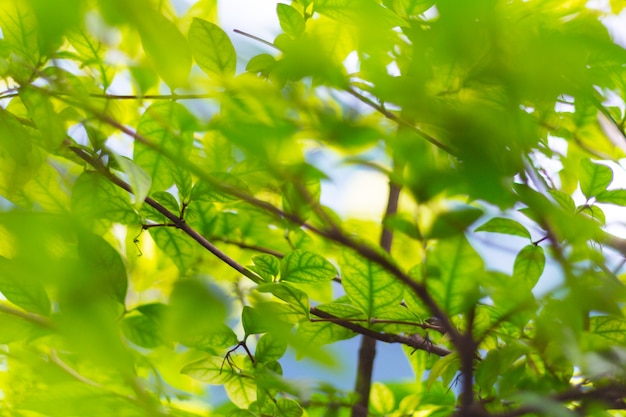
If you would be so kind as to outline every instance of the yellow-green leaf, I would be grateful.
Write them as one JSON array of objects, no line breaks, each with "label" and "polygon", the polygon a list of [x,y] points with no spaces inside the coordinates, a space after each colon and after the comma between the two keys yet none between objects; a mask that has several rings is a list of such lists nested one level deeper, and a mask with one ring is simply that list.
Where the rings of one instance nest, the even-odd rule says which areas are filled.
[{"label": "yellow-green leaf", "polygon": [[202,19],[194,18],[189,30],[188,38],[190,47],[197,64],[204,72],[211,76],[224,77],[222,76],[230,77],[234,76],[236,68],[236,53],[231,41],[224,31],[218,26],[212,23]]}]

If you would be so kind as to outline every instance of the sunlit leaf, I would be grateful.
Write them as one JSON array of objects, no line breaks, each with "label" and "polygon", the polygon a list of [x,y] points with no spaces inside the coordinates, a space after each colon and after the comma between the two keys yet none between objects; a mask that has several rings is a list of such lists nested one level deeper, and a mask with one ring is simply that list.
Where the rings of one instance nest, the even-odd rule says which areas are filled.
[{"label": "sunlit leaf", "polygon": [[584,159],[581,161],[580,182],[581,189],[586,198],[593,197],[605,191],[613,179],[613,173],[611,169],[604,165],[593,163],[588,159]]},{"label": "sunlit leaf", "polygon": [[286,281],[300,283],[310,283],[328,281],[335,277],[337,274],[335,267],[323,257],[315,253],[303,250],[295,250],[286,255],[281,261],[281,280]]},{"label": "sunlit leaf", "polygon": [[277,12],[281,28],[284,32],[293,37],[297,37],[304,32],[305,24],[304,18],[297,10],[290,6],[282,3],[277,3]]},{"label": "sunlit leaf", "polygon": [[210,76],[223,76],[230,77],[234,76],[236,68],[236,53],[231,41],[223,30],[218,26],[212,23],[202,19],[194,18],[189,30],[188,36],[190,48],[199,67]]},{"label": "sunlit leaf", "polygon": [[514,220],[505,218],[493,218],[474,230],[477,231],[485,231],[489,232],[506,234],[523,237],[530,239],[532,238],[528,230],[522,225],[518,222]]}]

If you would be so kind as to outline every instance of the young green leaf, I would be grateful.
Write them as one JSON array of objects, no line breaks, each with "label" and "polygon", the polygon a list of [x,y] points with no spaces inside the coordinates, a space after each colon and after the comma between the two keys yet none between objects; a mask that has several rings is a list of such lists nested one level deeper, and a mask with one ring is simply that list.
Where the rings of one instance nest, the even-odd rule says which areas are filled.
[{"label": "young green leaf", "polygon": [[430,230],[427,235],[429,239],[442,239],[461,234],[473,223],[482,216],[483,212],[482,210],[474,207],[462,207],[441,213],[434,221]]},{"label": "young green leaf", "polygon": [[524,237],[530,240],[531,238],[530,232],[522,225],[518,222],[514,220],[506,218],[501,218],[497,217],[491,219],[482,225],[475,229],[476,232],[481,231],[506,234],[517,236]]},{"label": "young green leaf", "polygon": [[257,386],[254,379],[238,376],[229,380],[224,383],[224,388],[229,399],[238,407],[244,409],[248,408],[257,398]]},{"label": "young green leaf", "polygon": [[399,304],[402,300],[403,289],[399,282],[387,271],[379,265],[368,259],[365,259],[347,250],[342,253],[341,269],[342,273],[342,282],[347,295],[351,301],[363,311],[368,319],[376,316],[377,313],[389,307]]},{"label": "young green leaf", "polygon": [[23,274],[18,264],[14,261],[0,257],[0,269],[2,272],[0,275],[0,293],[8,300],[12,303],[28,311],[43,315],[49,315],[51,308],[50,300],[41,282],[30,276]]},{"label": "young green leaf", "polygon": [[304,250],[296,250],[287,254],[281,261],[281,280],[298,283],[310,283],[328,281],[334,278],[337,274],[336,268],[327,260],[323,257],[315,253]]},{"label": "young green leaf", "polygon": [[144,49],[149,56],[154,60],[156,69],[166,83],[172,88],[183,86],[186,82],[191,68],[191,55],[188,44],[185,38],[174,24],[162,14],[147,7],[141,10],[136,16],[135,23],[138,27]]},{"label": "young green leaf", "polygon": [[524,282],[528,289],[532,289],[535,285],[543,272],[545,265],[545,257],[543,248],[540,246],[531,244],[524,247],[517,256],[514,263],[513,278],[515,280],[520,280]]},{"label": "young green leaf", "polygon": [[267,282],[271,282],[277,277],[280,272],[280,260],[274,256],[266,254],[263,254],[252,257],[254,264],[250,269],[258,274]]},{"label": "young green leaf", "polygon": [[148,195],[152,182],[150,176],[132,160],[123,156],[115,155],[116,160],[122,169],[128,176],[130,185],[131,185],[133,193],[135,197],[135,208],[139,209]]},{"label": "young green leaf", "polygon": [[579,176],[581,190],[587,199],[594,197],[605,191],[612,181],[613,177],[613,172],[608,166],[592,163],[590,159],[586,158],[581,161],[581,168]]},{"label": "young green leaf", "polygon": [[234,76],[236,68],[236,53],[233,45],[226,33],[218,26],[212,23],[202,19],[194,18],[189,30],[188,38],[190,48],[199,67],[210,76],[224,77],[230,77]]},{"label": "young green leaf", "polygon": [[604,203],[613,204],[621,206],[626,206],[626,189],[618,189],[614,190],[605,190],[599,193],[595,197],[597,202]]},{"label": "young green leaf", "polygon": [[258,291],[263,293],[267,292],[286,302],[306,316],[308,316],[310,306],[308,297],[306,293],[290,285],[286,282],[281,282],[279,283],[274,283],[260,284],[257,288]]},{"label": "young green leaf", "polygon": [[277,3],[277,14],[279,19],[279,23],[282,30],[289,35],[293,37],[297,37],[303,33],[305,28],[305,23],[304,18],[296,9],[291,6],[281,3]]},{"label": "young green leaf", "polygon": [[395,400],[393,392],[385,385],[379,382],[376,382],[372,384],[370,396],[370,405],[375,413],[381,415],[387,415],[393,412],[395,408]]},{"label": "young green leaf", "polygon": [[478,283],[481,275],[484,271],[484,264],[482,259],[462,234],[456,237],[440,241],[435,248],[432,257],[439,269],[440,277],[426,277],[427,287],[437,299],[445,310],[452,315],[460,313],[469,305],[473,304],[479,296],[478,291]]},{"label": "young green leaf", "polygon": [[185,273],[194,261],[195,255],[195,247],[189,238],[180,231],[169,227],[156,227],[150,229],[150,234],[159,248],[168,255],[181,272],[181,273]]},{"label": "young green leaf", "polygon": [[270,333],[266,333],[258,340],[255,352],[255,360],[259,363],[265,363],[278,360],[285,354],[287,347],[287,340],[283,337]]},{"label": "young green leaf", "polygon": [[181,369],[181,373],[188,375],[193,378],[212,385],[221,385],[237,377],[233,368],[232,368],[226,363],[224,357],[214,356],[208,356],[208,357],[195,361],[186,365]]}]

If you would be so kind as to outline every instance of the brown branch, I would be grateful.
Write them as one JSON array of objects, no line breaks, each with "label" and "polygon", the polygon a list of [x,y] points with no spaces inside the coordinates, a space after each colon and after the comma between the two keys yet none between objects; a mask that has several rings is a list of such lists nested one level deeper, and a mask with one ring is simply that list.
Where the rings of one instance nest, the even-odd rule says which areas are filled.
[{"label": "brown branch", "polygon": [[441,142],[432,136],[417,127],[411,123],[401,118],[392,112],[363,95],[349,86],[345,91],[365,104],[377,111],[388,119],[393,121],[397,124],[408,128],[430,143],[449,154],[453,156],[458,156],[458,152],[451,147]]},{"label": "brown branch", "polygon": [[[438,318],[453,344],[460,346],[462,342],[462,337],[445,313],[438,305],[422,283],[418,283],[405,273],[391,260],[376,249],[355,240],[340,230],[335,229],[329,230],[321,229],[305,222],[296,215],[285,212],[265,201],[259,199],[235,187],[219,182],[209,175],[199,166],[181,158],[175,158],[164,152],[162,148],[152,142],[147,138],[115,120],[91,108],[84,103],[77,103],[66,98],[58,97],[60,99],[74,105],[79,105],[99,119],[161,154],[176,164],[184,166],[193,174],[206,181],[217,189],[240,199],[272,215],[299,225],[315,234],[352,249],[365,258],[381,266],[410,288],[424,303],[434,316]],[[192,229],[176,215],[170,213],[173,218],[168,217],[175,224],[180,224],[182,230],[189,229],[190,236],[221,259],[244,275],[254,280],[261,279],[255,274],[239,265],[224,254],[207,240]],[[157,204],[156,209],[165,215],[161,210],[168,211],[157,202],[147,197],[146,202],[153,202]],[[44,89],[39,89],[45,94],[57,97],[55,92]],[[112,176],[111,181],[125,183],[118,178]],[[130,191],[130,186],[126,183],[126,190]]]},{"label": "brown branch", "polygon": [[431,341],[419,335],[406,336],[389,333],[380,333],[354,323],[348,320],[343,320],[312,306],[310,312],[318,317],[331,320],[335,323],[345,328],[379,341],[390,343],[399,343],[420,350],[424,350],[430,353],[440,356],[445,356],[453,353],[444,347],[433,345]]}]

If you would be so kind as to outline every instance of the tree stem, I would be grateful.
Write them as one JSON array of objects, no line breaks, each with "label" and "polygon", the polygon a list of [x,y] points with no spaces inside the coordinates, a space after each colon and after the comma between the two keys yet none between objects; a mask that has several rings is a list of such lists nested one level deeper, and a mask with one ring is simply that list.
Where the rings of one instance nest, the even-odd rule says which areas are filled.
[{"label": "tree stem", "polygon": [[[351,417],[364,417],[367,413],[371,387],[374,362],[376,353],[376,340],[364,335],[362,338],[359,353],[355,387],[355,391],[359,396],[359,402],[352,408]],[[396,214],[401,187],[390,180],[389,185],[389,193],[385,215],[385,218]],[[390,253],[393,239],[393,231],[385,227],[383,222],[383,227],[380,239],[380,245],[383,250]]]}]

